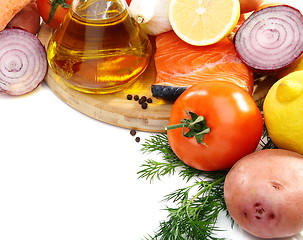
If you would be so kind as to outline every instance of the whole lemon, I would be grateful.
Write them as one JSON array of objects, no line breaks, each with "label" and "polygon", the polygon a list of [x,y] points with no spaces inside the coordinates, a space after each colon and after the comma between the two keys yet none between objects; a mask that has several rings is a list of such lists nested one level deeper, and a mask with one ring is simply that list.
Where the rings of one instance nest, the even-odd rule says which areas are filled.
[{"label": "whole lemon", "polygon": [[263,107],[265,124],[271,139],[277,147],[297,152],[303,155],[303,70],[299,70],[291,73],[278,80],[270,89],[265,99]]}]

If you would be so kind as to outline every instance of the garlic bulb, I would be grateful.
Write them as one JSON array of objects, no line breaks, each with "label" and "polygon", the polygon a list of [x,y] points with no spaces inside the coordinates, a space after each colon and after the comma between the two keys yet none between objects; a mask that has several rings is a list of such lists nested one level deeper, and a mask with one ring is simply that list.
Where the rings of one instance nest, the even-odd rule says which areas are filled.
[{"label": "garlic bulb", "polygon": [[172,30],[169,20],[168,16],[168,12],[170,0],[132,0],[129,6],[129,10],[131,15],[141,26],[145,32],[149,35],[155,35]]}]

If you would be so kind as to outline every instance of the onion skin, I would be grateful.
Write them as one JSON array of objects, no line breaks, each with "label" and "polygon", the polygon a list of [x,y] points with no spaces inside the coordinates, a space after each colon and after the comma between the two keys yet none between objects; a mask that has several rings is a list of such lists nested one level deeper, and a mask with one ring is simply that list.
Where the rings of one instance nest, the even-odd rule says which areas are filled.
[{"label": "onion skin", "polygon": [[22,29],[7,29],[0,32],[0,92],[10,95],[16,96],[25,94],[34,90],[44,79],[47,72],[48,66],[45,48],[40,41],[34,34]]},{"label": "onion skin", "polygon": [[168,10],[170,2],[170,0],[132,0],[129,6],[130,13],[135,20],[139,23],[142,28],[148,35],[155,36],[168,31],[172,30],[169,20],[168,14]]},{"label": "onion skin", "polygon": [[243,62],[257,72],[265,73],[278,71],[297,63],[303,52],[303,16],[299,10],[287,5],[276,5],[267,7],[255,12],[247,18],[245,22],[239,28],[234,37],[235,48],[239,56]]}]

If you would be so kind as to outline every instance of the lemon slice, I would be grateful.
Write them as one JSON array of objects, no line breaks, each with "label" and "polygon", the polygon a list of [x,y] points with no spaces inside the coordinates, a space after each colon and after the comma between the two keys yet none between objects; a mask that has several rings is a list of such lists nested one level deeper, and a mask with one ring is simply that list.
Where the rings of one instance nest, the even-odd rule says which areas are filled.
[{"label": "lemon slice", "polygon": [[216,43],[228,35],[235,27],[240,17],[240,5],[239,0],[171,0],[169,8],[169,20],[173,30],[182,40],[192,45],[202,46]]}]

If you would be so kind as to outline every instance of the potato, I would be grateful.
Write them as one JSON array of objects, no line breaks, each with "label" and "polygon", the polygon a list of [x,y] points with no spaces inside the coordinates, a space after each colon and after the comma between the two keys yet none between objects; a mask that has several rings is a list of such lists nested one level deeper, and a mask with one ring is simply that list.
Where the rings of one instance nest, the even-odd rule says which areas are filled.
[{"label": "potato", "polygon": [[13,19],[7,24],[6,28],[21,28],[35,34],[39,31],[40,27],[40,14],[39,14],[36,2],[32,2],[26,6],[19,12],[15,15]]},{"label": "potato", "polygon": [[255,152],[246,156],[237,162],[231,169],[226,177],[224,188],[224,198],[230,215],[238,225],[251,234],[257,237],[264,238],[280,238],[293,236],[303,230],[303,156],[299,154],[289,151],[280,149],[269,149]]}]

